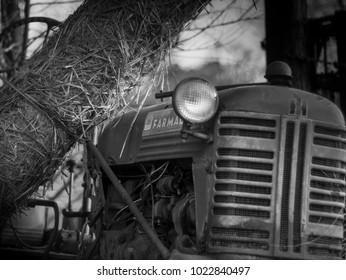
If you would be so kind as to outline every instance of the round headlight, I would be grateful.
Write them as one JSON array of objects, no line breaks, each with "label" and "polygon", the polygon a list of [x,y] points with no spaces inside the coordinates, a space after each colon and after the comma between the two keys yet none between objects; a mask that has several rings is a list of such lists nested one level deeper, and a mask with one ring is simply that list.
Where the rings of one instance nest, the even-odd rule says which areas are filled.
[{"label": "round headlight", "polygon": [[206,80],[198,78],[188,78],[181,81],[177,86],[172,96],[173,100],[173,106],[178,116],[184,120],[190,123],[201,123],[206,121],[212,118],[215,114],[217,110],[218,106],[218,95],[216,90],[214,86],[208,83]]}]

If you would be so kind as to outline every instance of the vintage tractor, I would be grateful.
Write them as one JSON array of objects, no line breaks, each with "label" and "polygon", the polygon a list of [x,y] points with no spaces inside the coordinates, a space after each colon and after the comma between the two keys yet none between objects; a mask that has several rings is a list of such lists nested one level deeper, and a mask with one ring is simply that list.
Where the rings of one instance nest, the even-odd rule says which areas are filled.
[{"label": "vintage tractor", "polygon": [[157,99],[171,97],[168,101],[142,109],[138,115],[134,112],[130,112],[110,121],[100,134],[97,145],[108,167],[112,170],[157,239],[149,238],[147,232],[107,175],[103,174],[101,196],[94,205],[95,212],[103,212],[103,227],[100,231],[100,257],[108,259],[151,259],[160,258],[160,247],[156,246],[158,242],[170,252],[178,252],[179,258],[236,259],[338,259],[343,254],[342,243],[344,231],[346,158],[346,129],[343,114],[337,106],[323,97],[291,87],[292,74],[288,65],[282,62],[274,62],[267,69],[266,76],[268,83],[223,86],[215,87],[203,79],[189,78],[180,82],[173,92],[163,92],[156,94]]}]

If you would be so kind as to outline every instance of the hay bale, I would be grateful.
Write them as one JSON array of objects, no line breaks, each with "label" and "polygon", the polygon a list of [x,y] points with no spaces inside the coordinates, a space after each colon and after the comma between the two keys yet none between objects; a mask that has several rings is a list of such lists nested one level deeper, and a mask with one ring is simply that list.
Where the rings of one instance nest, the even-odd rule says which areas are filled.
[{"label": "hay bale", "polygon": [[38,186],[42,185],[51,178],[57,168],[61,163],[65,153],[69,150],[73,143],[72,138],[68,138],[66,133],[54,127],[52,121],[29,104],[20,99],[17,103],[7,103],[7,110],[1,110],[0,115],[1,122],[0,129],[0,208],[1,218],[0,225],[3,223],[5,218],[12,212],[20,209],[27,198],[36,190]]},{"label": "hay bale", "polygon": [[39,52],[35,54],[5,87],[0,98],[0,116],[3,120],[0,133],[0,167],[5,171],[0,178],[0,209],[2,217],[22,206],[27,198],[47,179],[51,176],[74,141],[86,136],[90,129],[104,120],[113,116],[139,94],[139,90],[145,78],[151,77],[153,81],[160,75],[160,65],[168,52],[177,42],[178,35],[192,18],[194,18],[211,0],[186,1],[182,0],[151,0],[133,1],[111,0],[86,0],[78,9],[54,34]]}]

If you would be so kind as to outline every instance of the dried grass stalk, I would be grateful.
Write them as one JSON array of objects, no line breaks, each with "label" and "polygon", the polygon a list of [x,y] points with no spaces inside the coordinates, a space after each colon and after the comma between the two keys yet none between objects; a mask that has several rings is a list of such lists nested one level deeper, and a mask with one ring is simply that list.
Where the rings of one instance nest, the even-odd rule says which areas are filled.
[{"label": "dried grass stalk", "polygon": [[79,8],[55,33],[41,50],[32,57],[15,77],[4,89],[0,97],[0,116],[2,120],[0,134],[0,210],[3,217],[25,204],[25,200],[46,180],[50,178],[73,142],[85,135],[88,130],[104,120],[113,116],[138,93],[144,78],[150,74],[154,81],[160,74],[160,65],[169,50],[176,45],[178,35],[193,18],[208,4],[211,0],[149,0],[133,1],[111,0],[86,0]]}]

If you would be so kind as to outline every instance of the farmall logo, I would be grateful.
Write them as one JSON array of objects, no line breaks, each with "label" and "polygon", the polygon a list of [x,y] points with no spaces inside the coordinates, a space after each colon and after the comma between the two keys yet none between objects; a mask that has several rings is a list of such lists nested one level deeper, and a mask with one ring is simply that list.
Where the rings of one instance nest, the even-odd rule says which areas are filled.
[{"label": "farmall logo", "polygon": [[172,108],[151,112],[147,115],[142,135],[144,136],[164,133],[176,131],[180,131],[181,127],[182,129],[183,122],[174,112]]}]

